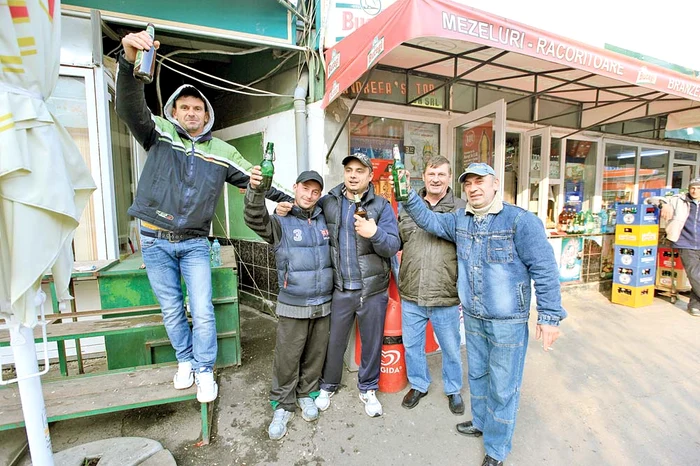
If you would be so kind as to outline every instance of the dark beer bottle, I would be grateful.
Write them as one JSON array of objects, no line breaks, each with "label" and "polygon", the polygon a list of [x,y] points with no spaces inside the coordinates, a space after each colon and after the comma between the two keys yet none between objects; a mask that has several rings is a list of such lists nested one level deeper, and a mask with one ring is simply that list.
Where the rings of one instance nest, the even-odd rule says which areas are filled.
[{"label": "dark beer bottle", "polygon": [[361,205],[361,201],[360,196],[356,193],[354,196],[355,210],[355,214],[361,217],[366,220],[368,216],[367,210]]},{"label": "dark beer bottle", "polygon": [[[146,84],[150,84],[153,79],[156,61],[156,51],[155,46],[151,46],[148,51],[138,50],[135,61],[133,74],[135,78]],[[150,36],[153,41],[154,39],[155,31],[152,22],[147,24],[146,31]]]},{"label": "dark beer bottle", "polygon": [[274,174],[274,166],[273,162],[274,158],[274,143],[268,141],[266,148],[261,165],[260,165],[263,178],[259,189],[266,192],[270,189],[272,185],[272,181]]}]

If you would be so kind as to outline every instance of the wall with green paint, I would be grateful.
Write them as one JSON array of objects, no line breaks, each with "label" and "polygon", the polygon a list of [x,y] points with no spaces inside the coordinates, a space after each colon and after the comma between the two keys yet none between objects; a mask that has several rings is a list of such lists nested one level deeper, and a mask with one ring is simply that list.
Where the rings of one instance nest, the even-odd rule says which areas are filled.
[{"label": "wall with green paint", "polygon": [[295,34],[294,19],[289,13],[277,0],[235,0],[209,0],[195,4],[188,2],[157,0],[144,1],[138,0],[64,0],[63,4],[151,18],[250,34],[292,43],[296,41]]},{"label": "wall with green paint", "polygon": [[[225,225],[226,219],[226,211],[224,197],[228,196],[230,238],[244,239],[256,241],[261,241],[260,237],[247,227],[243,220],[243,207],[244,191],[237,187],[227,183],[217,206],[213,220],[212,220],[214,236],[221,237],[227,237]],[[263,133],[258,133],[225,141],[236,147],[243,157],[251,163],[255,165],[259,164],[262,160],[263,148]]]}]

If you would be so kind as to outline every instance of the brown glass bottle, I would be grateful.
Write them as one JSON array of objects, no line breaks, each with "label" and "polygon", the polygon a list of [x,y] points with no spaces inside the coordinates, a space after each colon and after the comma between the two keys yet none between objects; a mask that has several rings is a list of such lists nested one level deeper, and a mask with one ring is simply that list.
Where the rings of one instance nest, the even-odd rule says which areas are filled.
[{"label": "brown glass bottle", "polygon": [[368,214],[366,209],[361,205],[361,200],[358,194],[354,194],[355,211],[356,209],[355,215],[357,215],[361,217],[366,220],[368,218]]},{"label": "brown glass bottle", "polygon": [[[146,84],[150,84],[153,79],[156,61],[156,51],[155,46],[151,46],[148,51],[140,50],[137,53],[135,61],[133,74],[135,78]],[[148,23],[146,31],[150,36],[153,41],[155,32],[153,23]]]}]

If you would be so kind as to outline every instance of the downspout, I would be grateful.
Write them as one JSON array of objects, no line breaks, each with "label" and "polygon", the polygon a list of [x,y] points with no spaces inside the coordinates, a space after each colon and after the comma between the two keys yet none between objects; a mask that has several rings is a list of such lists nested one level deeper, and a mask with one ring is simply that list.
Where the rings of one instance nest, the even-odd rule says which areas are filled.
[{"label": "downspout", "polygon": [[298,172],[304,171],[309,169],[308,145],[307,115],[306,102],[309,80],[308,68],[304,67],[298,82],[297,86],[294,91],[294,102],[295,130],[296,142],[297,168]]}]

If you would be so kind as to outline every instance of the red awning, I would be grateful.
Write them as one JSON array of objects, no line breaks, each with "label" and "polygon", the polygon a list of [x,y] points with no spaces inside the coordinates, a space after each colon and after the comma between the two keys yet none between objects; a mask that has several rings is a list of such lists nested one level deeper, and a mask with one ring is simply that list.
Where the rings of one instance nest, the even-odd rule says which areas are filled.
[{"label": "red awning", "polygon": [[582,102],[584,112],[581,125],[630,119],[700,108],[700,80],[642,61],[565,38],[447,0],[399,0],[325,52],[326,64],[326,90],[322,104],[323,109],[376,64],[443,76],[448,79],[462,79],[531,93]]}]

